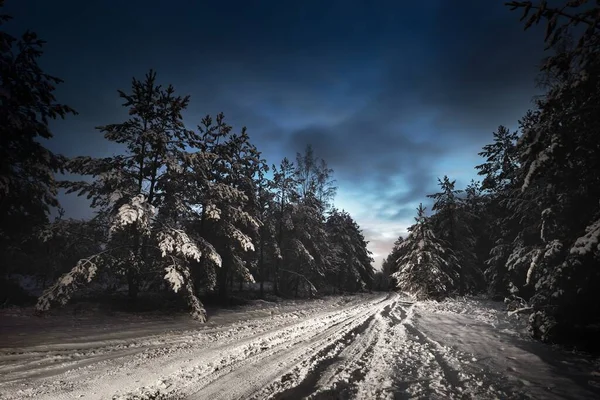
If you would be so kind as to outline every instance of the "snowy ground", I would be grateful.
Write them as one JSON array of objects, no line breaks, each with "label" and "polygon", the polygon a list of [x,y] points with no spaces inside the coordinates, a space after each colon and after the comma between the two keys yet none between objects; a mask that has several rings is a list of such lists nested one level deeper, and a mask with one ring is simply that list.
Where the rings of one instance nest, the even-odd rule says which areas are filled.
[{"label": "snowy ground", "polygon": [[2,311],[0,323],[0,399],[275,399],[388,398],[459,399],[600,398],[600,367],[595,361],[530,341],[523,337],[520,326],[510,321],[499,304],[472,300],[444,302],[413,302],[396,294],[378,294],[299,302],[268,303],[258,302],[235,311],[219,311],[206,325],[198,325],[183,316],[152,318],[115,315],[101,319],[96,315],[41,318]]}]

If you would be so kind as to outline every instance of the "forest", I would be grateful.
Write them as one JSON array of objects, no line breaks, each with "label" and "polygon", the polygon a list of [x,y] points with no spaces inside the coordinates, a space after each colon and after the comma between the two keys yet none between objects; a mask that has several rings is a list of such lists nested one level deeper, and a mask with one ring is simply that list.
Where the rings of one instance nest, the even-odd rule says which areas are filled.
[{"label": "forest", "polygon": [[[124,153],[106,158],[79,157],[69,158],[48,151],[38,139],[51,139],[49,120],[77,113],[74,109],[57,101],[52,93],[61,80],[42,72],[37,62],[44,43],[31,31],[17,39],[2,32],[2,187],[2,215],[1,248],[4,303],[24,301],[26,296],[8,277],[18,274],[32,276],[43,289],[35,308],[42,313],[55,305],[66,304],[78,289],[96,286],[114,292],[126,287],[128,301],[135,302],[140,293],[176,292],[185,298],[194,318],[205,322],[206,313],[198,295],[212,293],[227,300],[230,288],[256,282],[260,297],[265,296],[265,281],[274,295],[310,297],[324,293],[357,292],[371,289],[374,272],[371,255],[359,226],[347,212],[332,207],[336,189],[332,169],[308,147],[292,161],[285,159],[270,168],[244,128],[239,131],[228,125],[223,114],[203,117],[196,129],[187,129],[181,115],[190,103],[190,96],[178,95],[172,85],[159,85],[155,71],[132,81],[130,89],[116,92],[131,117],[95,128],[109,141],[121,145]],[[88,198],[95,215],[87,221],[63,218],[64,212],[56,198],[59,190]],[[50,221],[49,211],[58,209],[58,216]]]},{"label": "forest", "polygon": [[[372,266],[373,258],[359,225],[350,214],[333,206],[336,189],[333,169],[309,145],[295,156],[270,165],[251,141],[250,131],[229,126],[223,113],[205,117],[191,130],[181,115],[194,100],[162,81],[155,70],[131,80],[131,87],[114,92],[130,115],[126,121],[109,121],[95,129],[108,141],[120,145],[124,152],[104,159],[82,156],[68,158],[47,149],[43,141],[52,140],[51,120],[73,116],[77,111],[54,97],[54,91],[62,80],[44,72],[39,63],[44,43],[33,31],[16,38],[0,31],[0,256],[2,304],[6,305],[30,303],[31,298],[19,285],[15,277],[32,276],[43,291],[35,301],[38,313],[45,313],[79,295],[99,292],[124,293],[123,300],[134,304],[150,292],[185,300],[193,318],[206,322],[207,314],[201,299],[215,296],[223,300],[252,283],[261,298],[272,296],[310,298],[330,294],[394,290],[410,293],[419,300],[483,294],[505,301],[511,313],[527,316],[531,336],[546,342],[580,346],[597,351],[600,332],[600,146],[598,135],[600,109],[599,8],[584,1],[569,1],[563,9],[514,0],[509,6],[523,13],[524,28],[545,23],[549,55],[540,70],[540,85],[546,93],[535,100],[535,107],[524,113],[515,132],[500,125],[480,154],[483,162],[475,167],[481,179],[460,190],[449,176],[439,178],[439,192],[431,194],[431,214],[421,205],[407,237],[399,237],[379,272]],[[88,220],[67,219],[57,199],[59,191],[89,199],[94,215]],[[12,17],[0,15],[2,25]]]},{"label": "forest", "polygon": [[422,297],[442,297],[483,291],[492,297],[505,300],[511,313],[527,314],[530,335],[545,342],[566,344],[597,351],[600,332],[600,183],[600,143],[598,132],[600,126],[599,47],[600,9],[582,1],[568,1],[563,8],[551,8],[544,2],[534,6],[531,2],[507,2],[513,10],[522,11],[526,29],[539,23],[546,23],[545,41],[550,54],[541,65],[539,83],[546,93],[535,100],[535,108],[528,110],[518,122],[518,130],[512,131],[502,124],[493,134],[493,141],[480,151],[483,163],[475,167],[482,181],[474,181],[464,189],[455,188],[455,182],[446,176],[439,180],[439,192],[429,196],[433,202],[430,216],[421,205],[407,237],[399,237],[383,265],[383,285],[401,287]]}]

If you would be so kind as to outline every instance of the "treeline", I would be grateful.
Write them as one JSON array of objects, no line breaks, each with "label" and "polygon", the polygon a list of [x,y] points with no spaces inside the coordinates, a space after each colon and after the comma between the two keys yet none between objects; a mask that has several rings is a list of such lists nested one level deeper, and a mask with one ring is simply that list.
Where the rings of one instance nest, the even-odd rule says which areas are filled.
[{"label": "treeline", "polygon": [[541,81],[546,89],[545,95],[536,100],[536,107],[525,114],[514,132],[501,125],[494,134],[493,143],[485,146],[480,154],[486,162],[476,167],[482,183],[473,182],[464,192],[454,189],[454,182],[446,177],[440,181],[440,192],[432,195],[434,215],[427,217],[422,206],[407,238],[399,238],[383,265],[383,281],[424,297],[438,297],[483,291],[513,299],[518,303],[516,312],[530,312],[529,324],[532,335],[545,341],[593,344],[600,335],[600,70],[599,46],[600,9],[586,1],[569,1],[563,9],[549,8],[544,1],[537,5],[530,2],[510,2],[513,9],[523,9],[527,27],[547,19],[546,41],[552,52],[541,68]]},{"label": "treeline", "polygon": [[[43,43],[31,32],[18,39],[0,31],[1,70],[0,113],[1,146],[0,209],[3,217],[0,229],[0,253],[3,279],[15,273],[38,276],[45,282],[54,281],[38,299],[37,309],[43,312],[55,304],[65,304],[77,289],[101,277],[109,276],[112,280],[127,286],[128,296],[134,300],[141,290],[172,290],[185,296],[195,318],[205,321],[206,313],[198,297],[199,292],[216,292],[225,298],[233,284],[256,281],[263,296],[267,283],[275,295],[311,296],[321,293],[369,290],[373,279],[372,258],[360,228],[348,213],[333,208],[332,203],[336,190],[331,170],[323,159],[316,158],[310,145],[292,161],[285,159],[278,165],[268,166],[244,129],[236,133],[222,115],[203,118],[196,130],[186,128],[181,115],[190,103],[190,97],[178,95],[172,86],[160,86],[152,70],[142,80],[134,79],[130,90],[117,92],[129,114],[129,119],[96,128],[105,136],[107,146],[124,149],[121,154],[106,158],[80,157],[68,158],[53,154],[40,143],[39,138],[50,139],[49,120],[75,113],[70,107],[57,103],[53,93],[60,80],[44,73],[37,63]],[[88,199],[95,214],[88,222],[63,218],[63,211],[55,221],[48,220],[50,211],[59,207],[56,197],[60,188]],[[81,181],[58,181],[55,174],[88,177]],[[9,16],[0,16],[2,24]]]}]

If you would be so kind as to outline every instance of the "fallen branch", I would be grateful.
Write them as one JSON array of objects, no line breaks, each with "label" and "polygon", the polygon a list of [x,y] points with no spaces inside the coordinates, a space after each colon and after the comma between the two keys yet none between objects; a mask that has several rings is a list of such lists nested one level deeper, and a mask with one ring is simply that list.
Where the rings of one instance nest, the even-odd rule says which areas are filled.
[{"label": "fallen branch", "polygon": [[516,314],[526,313],[532,311],[533,309],[533,307],[522,307],[508,312],[508,316],[512,316]]}]

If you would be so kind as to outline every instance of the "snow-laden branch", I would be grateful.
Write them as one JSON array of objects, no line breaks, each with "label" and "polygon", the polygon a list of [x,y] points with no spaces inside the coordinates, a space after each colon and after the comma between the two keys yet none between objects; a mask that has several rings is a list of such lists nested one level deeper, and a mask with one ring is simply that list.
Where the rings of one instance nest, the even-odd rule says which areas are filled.
[{"label": "snow-laden branch", "polygon": [[193,259],[199,262],[202,254],[196,243],[192,241],[184,231],[172,228],[160,231],[157,235],[158,243],[158,247],[161,252],[162,257],[167,257],[168,254],[174,254],[182,256],[188,259]]},{"label": "snow-laden branch", "polygon": [[570,254],[582,256],[589,253],[593,251],[600,251],[600,218],[586,228],[586,234],[578,238],[575,242],[570,250]]},{"label": "snow-laden branch", "polygon": [[53,285],[44,291],[38,299],[36,306],[36,311],[46,311],[50,309],[52,303],[58,303],[62,305],[66,304],[78,287],[85,283],[89,283],[96,275],[98,269],[97,260],[103,253],[99,253],[88,258],[80,259],[72,270],[65,274]]},{"label": "snow-laden branch", "polygon": [[119,208],[114,218],[110,231],[112,233],[129,225],[137,224],[141,232],[149,236],[153,217],[156,215],[157,209],[147,202],[147,199],[142,193],[133,197],[130,202],[123,205]]}]

